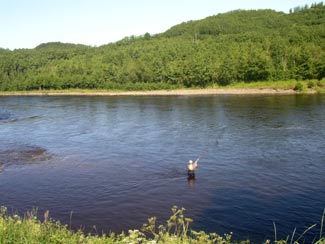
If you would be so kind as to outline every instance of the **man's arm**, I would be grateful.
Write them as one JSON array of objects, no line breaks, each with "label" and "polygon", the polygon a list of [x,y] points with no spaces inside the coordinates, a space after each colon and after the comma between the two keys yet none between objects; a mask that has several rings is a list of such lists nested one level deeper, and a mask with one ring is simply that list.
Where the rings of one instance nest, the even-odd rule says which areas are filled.
[{"label": "man's arm", "polygon": [[197,167],[198,163],[198,162],[200,158],[196,158],[198,159],[194,162],[195,167]]}]

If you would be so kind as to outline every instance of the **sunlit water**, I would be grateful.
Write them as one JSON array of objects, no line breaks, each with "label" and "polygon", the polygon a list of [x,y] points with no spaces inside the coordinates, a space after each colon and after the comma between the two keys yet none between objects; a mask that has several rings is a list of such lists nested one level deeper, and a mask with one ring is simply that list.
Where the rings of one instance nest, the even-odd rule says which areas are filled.
[{"label": "sunlit water", "polygon": [[[0,97],[0,162],[2,169],[0,176],[0,204],[8,207],[10,212],[23,213],[36,207],[40,215],[46,210],[50,210],[50,215],[75,229],[81,227],[87,231],[95,231],[92,226],[96,226],[97,232],[110,231],[119,232],[141,227],[148,217],[157,216],[160,223],[164,223],[171,214],[170,209],[173,205],[186,208],[186,215],[194,219],[192,228],[221,234],[233,231],[235,238],[243,239],[248,238],[258,242],[274,236],[273,222],[276,226],[278,237],[285,238],[296,226],[299,234],[311,225],[320,222],[325,203],[325,95],[269,96],[219,96],[99,97]],[[187,181],[186,161],[200,157],[195,181]],[[35,157],[25,150],[36,149],[47,154]],[[313,231],[317,233],[317,226]]]}]

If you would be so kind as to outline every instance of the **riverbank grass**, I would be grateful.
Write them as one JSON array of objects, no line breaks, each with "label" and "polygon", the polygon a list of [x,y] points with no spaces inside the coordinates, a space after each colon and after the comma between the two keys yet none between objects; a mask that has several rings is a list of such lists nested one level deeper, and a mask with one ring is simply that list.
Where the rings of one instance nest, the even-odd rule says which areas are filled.
[{"label": "riverbank grass", "polygon": [[[97,235],[87,235],[80,231],[74,232],[69,229],[67,225],[62,224],[49,218],[49,212],[45,212],[43,221],[39,220],[36,216],[35,212],[29,212],[22,218],[16,214],[12,215],[7,215],[7,211],[5,207],[1,207],[0,214],[0,244],[14,244],[18,243],[31,244],[56,244],[60,243],[73,244],[147,244],[205,244],[250,244],[250,240],[238,241],[232,240],[232,233],[221,235],[214,233],[206,233],[203,231],[195,231],[188,229],[192,219],[184,217],[184,208],[177,208],[176,206],[172,208],[172,215],[167,221],[165,225],[161,225],[157,226],[155,217],[149,218],[148,223],[144,224],[140,230],[129,230],[128,233],[114,234],[116,233]],[[307,229],[299,237],[295,238],[295,232],[284,240],[277,240],[276,229],[275,230],[275,240],[271,243],[280,244],[299,244],[304,242],[300,242],[303,235],[317,225],[313,225]],[[311,243],[316,244],[325,244],[325,236],[323,236],[323,229],[325,209],[321,221],[319,238]],[[266,240],[263,244],[270,244],[271,240]]]},{"label": "riverbank grass", "polygon": [[284,93],[288,93],[288,91],[292,91],[292,93],[325,93],[325,77],[321,80],[314,80],[298,81],[294,80],[284,81],[269,81],[251,82],[247,83],[243,82],[235,83],[226,86],[222,86],[215,84],[211,85],[204,88],[196,87],[185,88],[180,86],[164,84],[163,86],[150,83],[140,83],[130,84],[127,86],[114,86],[110,89],[81,89],[77,88],[69,89],[60,89],[56,90],[52,89],[30,90],[26,91],[0,91],[0,95],[18,95],[22,96],[27,95],[98,95],[139,95],[143,94],[148,95],[160,95],[177,93],[177,95],[192,95],[194,90],[196,94],[212,94],[211,90],[214,90],[213,94],[224,94],[226,93],[233,94],[235,90],[237,94],[256,94],[261,93],[265,94],[265,90],[271,90],[275,91],[279,94]]},{"label": "riverbank grass", "polygon": [[[325,78],[321,79],[323,80],[312,80],[298,81],[294,80],[280,81],[264,81],[250,82],[248,83],[242,82],[231,84],[222,88],[237,89],[271,89],[290,90],[294,90],[300,92],[315,91],[321,93],[325,93]],[[218,86],[212,86],[215,88],[220,88],[222,87]]]}]

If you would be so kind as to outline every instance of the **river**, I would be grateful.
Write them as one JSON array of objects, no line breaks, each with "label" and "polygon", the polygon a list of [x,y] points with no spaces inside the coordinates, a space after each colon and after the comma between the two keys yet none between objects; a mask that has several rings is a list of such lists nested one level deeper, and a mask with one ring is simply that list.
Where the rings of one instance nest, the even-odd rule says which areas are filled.
[{"label": "river", "polygon": [[[297,227],[297,233],[301,233],[312,224],[320,223],[325,204],[325,95],[207,95],[203,96],[102,96],[0,97],[0,205],[8,207],[9,213],[19,212],[22,216],[26,211],[36,208],[41,217],[46,210],[50,210],[50,216],[76,229],[99,233],[113,231],[117,232],[140,228],[150,216],[157,216],[158,222],[164,223],[171,214],[170,208],[175,205],[186,208],[185,215],[194,219],[191,228],[220,234],[233,232],[235,239],[250,239],[257,242],[273,238],[276,224],[278,238],[285,238]],[[195,180],[188,180],[186,169],[187,160],[200,157]],[[315,227],[306,238],[317,234],[319,227]]]}]

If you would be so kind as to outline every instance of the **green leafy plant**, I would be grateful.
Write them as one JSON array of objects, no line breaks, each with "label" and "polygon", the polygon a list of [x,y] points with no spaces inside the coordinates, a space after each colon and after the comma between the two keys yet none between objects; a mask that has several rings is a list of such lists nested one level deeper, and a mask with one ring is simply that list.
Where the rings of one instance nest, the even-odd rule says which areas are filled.
[{"label": "green leafy plant", "polygon": [[304,86],[302,82],[297,82],[294,88],[293,89],[298,92],[302,92],[304,90]]},{"label": "green leafy plant", "polygon": [[[101,236],[97,235],[85,234],[81,231],[74,232],[69,229],[68,226],[61,223],[50,218],[48,210],[44,213],[44,221],[40,221],[36,216],[36,211],[27,212],[23,219],[16,214],[8,215],[6,207],[0,207],[0,244],[14,244],[18,243],[29,244],[114,244],[250,244],[250,240],[236,241],[232,239],[232,233],[221,235],[214,233],[207,233],[203,231],[199,231],[191,230],[189,226],[193,220],[184,216],[185,209],[174,206],[172,209],[172,214],[166,222],[167,223],[158,226],[156,217],[149,218],[147,223],[142,226],[141,230],[129,230],[127,234],[123,233],[119,234],[111,233],[109,235],[103,234]],[[305,243],[302,237],[317,225],[312,225],[296,238],[296,229],[292,232],[291,239],[288,235],[286,239],[277,240],[277,233],[275,223],[274,225],[275,235],[273,243],[278,244],[300,244]],[[323,231],[325,212],[325,208],[324,210],[320,226],[320,231],[318,240],[314,240],[311,244],[325,244],[325,238]],[[266,240],[263,244],[271,244],[271,240]]]},{"label": "green leafy plant", "polygon": [[315,82],[313,80],[309,80],[311,81],[308,81],[307,86],[309,88],[314,88],[315,86]]}]

